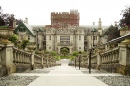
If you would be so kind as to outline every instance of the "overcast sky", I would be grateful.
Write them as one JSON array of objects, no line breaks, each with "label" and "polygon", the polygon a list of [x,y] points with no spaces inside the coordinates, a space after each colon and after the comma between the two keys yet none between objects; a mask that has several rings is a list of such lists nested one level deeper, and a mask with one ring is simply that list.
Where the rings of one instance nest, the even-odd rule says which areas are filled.
[{"label": "overcast sky", "polygon": [[30,25],[47,25],[51,24],[50,17],[50,13],[53,12],[69,12],[71,8],[72,9],[76,9],[79,11],[80,15],[80,25],[92,25],[94,21],[96,25],[98,24],[98,20],[100,17],[102,21],[102,25],[109,25],[114,24],[115,21],[119,21],[119,18],[120,20],[122,16],[120,14],[122,9],[123,10],[124,10],[126,5],[129,5],[130,1],[130,0],[0,0],[0,6],[2,6],[3,12],[4,13],[14,14],[16,19],[24,19],[26,16],[28,19],[28,21]]}]

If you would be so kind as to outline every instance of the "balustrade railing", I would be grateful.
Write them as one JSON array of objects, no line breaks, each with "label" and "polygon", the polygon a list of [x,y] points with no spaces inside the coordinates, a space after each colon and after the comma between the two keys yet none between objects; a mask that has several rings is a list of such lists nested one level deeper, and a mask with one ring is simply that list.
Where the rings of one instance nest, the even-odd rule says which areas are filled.
[{"label": "balustrade railing", "polygon": [[16,64],[31,64],[31,53],[26,52],[26,51],[15,48],[13,48],[13,63]]},{"label": "balustrade railing", "polygon": [[113,49],[100,54],[101,58],[101,64],[105,64],[118,63],[119,61],[119,48],[118,47]]},{"label": "balustrade railing", "polygon": [[91,58],[91,63],[93,64],[97,64],[97,55],[93,55]]},{"label": "balustrade railing", "polygon": [[42,57],[38,55],[35,54],[34,57],[34,64],[41,64],[42,62]]}]

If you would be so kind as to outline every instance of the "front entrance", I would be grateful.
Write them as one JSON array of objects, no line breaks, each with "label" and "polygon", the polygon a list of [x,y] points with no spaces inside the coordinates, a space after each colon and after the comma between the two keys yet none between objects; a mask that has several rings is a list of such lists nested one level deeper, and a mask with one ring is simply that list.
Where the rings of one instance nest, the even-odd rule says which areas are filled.
[{"label": "front entrance", "polygon": [[67,47],[63,47],[61,48],[60,49],[60,53],[64,55],[64,56],[69,54],[70,53],[70,49]]}]

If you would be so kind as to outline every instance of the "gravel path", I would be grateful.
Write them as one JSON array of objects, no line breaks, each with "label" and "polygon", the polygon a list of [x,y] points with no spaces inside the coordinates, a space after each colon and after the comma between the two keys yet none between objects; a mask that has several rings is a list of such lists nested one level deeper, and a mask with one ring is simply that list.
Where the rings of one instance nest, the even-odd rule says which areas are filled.
[{"label": "gravel path", "polygon": [[96,76],[96,78],[102,81],[110,86],[130,86],[130,76]]},{"label": "gravel path", "polygon": [[[110,86],[130,86],[130,76],[126,76],[123,75],[119,76],[95,76],[96,78],[102,81]],[[107,72],[105,72],[97,70],[93,70],[92,69],[91,74],[97,74],[106,73],[107,75]],[[81,71],[85,74],[89,74],[89,73],[88,69],[87,71]]]},{"label": "gravel path", "polygon": [[[37,76],[3,76],[5,77],[0,77],[0,86],[26,86],[28,85],[36,79],[39,77]],[[100,80],[109,85],[110,86],[130,86],[130,76],[126,76],[120,75],[122,76],[93,76]],[[39,73],[46,74],[50,72],[51,70],[55,70],[53,69],[37,69],[30,71],[24,73]],[[100,73],[98,74],[105,73],[107,72],[104,72],[96,70],[92,70],[91,73],[93,74],[95,74],[98,73],[96,74]],[[85,74],[88,74],[89,73],[88,70],[81,71]]]},{"label": "gravel path", "polygon": [[[0,77],[0,86],[26,86],[30,84],[32,82],[37,78],[39,77],[37,76],[3,76],[5,77]],[[46,74],[50,72],[51,71],[47,70],[43,69],[44,70],[40,69],[35,69],[35,70],[24,72],[25,73],[39,73]]]},{"label": "gravel path", "polygon": [[26,86],[30,84],[28,83],[31,83],[33,81],[38,77],[36,76],[7,76],[3,77],[0,77],[0,86]]}]

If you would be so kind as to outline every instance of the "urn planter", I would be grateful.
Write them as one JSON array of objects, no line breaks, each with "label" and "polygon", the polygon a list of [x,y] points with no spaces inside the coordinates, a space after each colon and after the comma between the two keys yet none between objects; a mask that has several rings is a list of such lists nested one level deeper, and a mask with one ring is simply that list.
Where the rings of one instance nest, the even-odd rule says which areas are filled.
[{"label": "urn planter", "polygon": [[122,36],[130,33],[130,30],[120,30],[120,36]]},{"label": "urn planter", "polygon": [[3,44],[8,44],[12,42],[8,40],[10,36],[11,37],[13,34],[13,29],[7,28],[0,28],[0,39],[1,37],[0,43]]},{"label": "urn planter", "polygon": [[35,44],[28,44],[27,46],[28,50],[26,51],[30,52],[33,52],[35,50],[36,46]]}]

